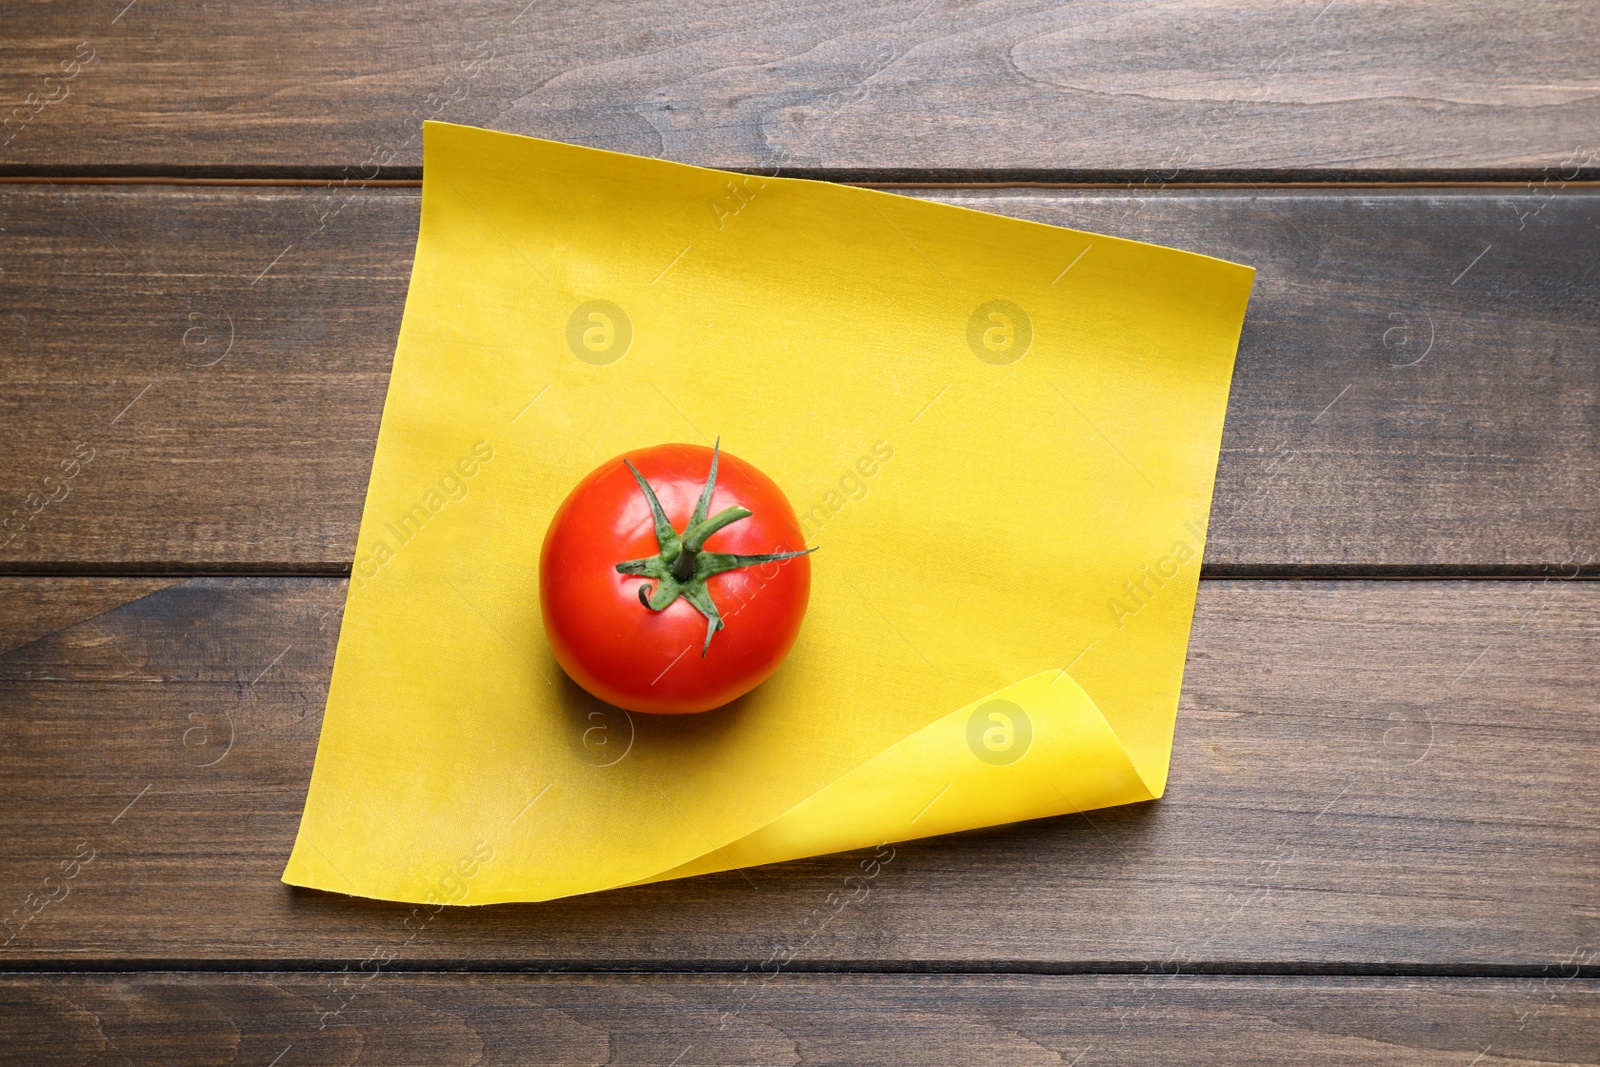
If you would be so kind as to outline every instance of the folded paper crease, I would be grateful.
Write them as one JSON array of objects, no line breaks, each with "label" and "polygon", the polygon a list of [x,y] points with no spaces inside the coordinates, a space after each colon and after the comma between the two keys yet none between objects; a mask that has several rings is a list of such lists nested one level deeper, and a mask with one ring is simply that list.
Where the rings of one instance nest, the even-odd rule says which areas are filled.
[{"label": "folded paper crease", "polygon": [[[942,717],[851,770],[755,832],[684,865],[642,881],[654,881],[746,867],[1147,800],[1159,797],[1143,780],[1107,722],[1084,691],[1063,671],[1047,671],[1022,681]],[[1013,704],[1027,716],[1031,735],[1024,750],[1007,752],[1016,759],[1006,762],[973,760],[968,726],[979,713],[979,745],[985,731],[1016,731],[1018,724],[1009,709],[978,713],[999,701]]]}]

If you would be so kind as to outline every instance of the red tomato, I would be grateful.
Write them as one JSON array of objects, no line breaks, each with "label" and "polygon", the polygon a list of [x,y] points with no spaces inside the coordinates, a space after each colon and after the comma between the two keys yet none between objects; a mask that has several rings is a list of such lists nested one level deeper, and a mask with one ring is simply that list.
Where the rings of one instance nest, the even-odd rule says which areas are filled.
[{"label": "red tomato", "polygon": [[753,466],[733,456],[695,445],[668,444],[631,452],[607,462],[584,478],[560,506],[546,535],[540,559],[541,607],[546,633],[558,662],[575,682],[597,698],[630,711],[673,714],[701,712],[726,704],[753,689],[777,669],[795,642],[808,601],[811,568],[795,513],[777,485]]}]

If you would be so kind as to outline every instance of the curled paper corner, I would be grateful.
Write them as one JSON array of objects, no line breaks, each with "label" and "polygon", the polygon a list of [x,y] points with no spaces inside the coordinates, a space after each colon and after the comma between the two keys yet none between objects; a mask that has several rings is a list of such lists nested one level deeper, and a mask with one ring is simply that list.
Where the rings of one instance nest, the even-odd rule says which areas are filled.
[{"label": "curled paper corner", "polygon": [[1154,799],[1162,793],[1147,784],[1108,721],[1082,687],[1064,670],[1048,670],[1019,681],[936,720],[863,763],[753,833],[680,866],[630,884],[641,884],[772,863]]},{"label": "curled paper corner", "polygon": [[[711,849],[695,859],[647,877],[583,890],[593,892],[696,876],[1157,799],[1165,783],[1152,788],[1136,767],[1132,756],[1086,690],[1064,670],[1046,670],[989,694],[940,718],[888,747],[746,836]],[[302,836],[282,877],[285,884],[370,896],[322,850]],[[429,898],[412,903],[492,904],[527,898],[478,897],[453,900],[437,886]],[[541,899],[573,895],[561,892]]]}]

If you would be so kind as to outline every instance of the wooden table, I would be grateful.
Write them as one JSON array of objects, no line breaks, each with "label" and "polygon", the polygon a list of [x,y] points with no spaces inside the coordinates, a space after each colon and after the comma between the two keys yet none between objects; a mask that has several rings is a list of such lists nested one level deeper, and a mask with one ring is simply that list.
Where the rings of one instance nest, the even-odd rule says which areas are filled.
[{"label": "wooden table", "polygon": [[[1600,12],[1586,3],[951,3],[501,2],[235,5],[69,0],[9,9],[0,46],[0,331],[7,387],[0,396],[0,707],[4,930],[0,1056],[18,1063],[1105,1064],[1600,1062],[1597,790],[1600,572],[1600,107],[1594,56]],[[406,908],[290,889],[278,883],[307,785],[417,225],[421,120],[433,117],[733,169],[882,184],[908,194],[1209,253],[1258,267],[1230,411],[1166,800],[901,846],[866,896],[802,934],[861,857],[835,856],[540,905],[448,911],[419,923]]]}]

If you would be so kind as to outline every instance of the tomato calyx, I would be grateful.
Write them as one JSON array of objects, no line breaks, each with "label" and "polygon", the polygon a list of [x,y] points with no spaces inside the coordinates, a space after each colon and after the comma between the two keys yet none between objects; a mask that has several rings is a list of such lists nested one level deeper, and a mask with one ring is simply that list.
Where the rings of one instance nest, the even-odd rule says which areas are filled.
[{"label": "tomato calyx", "polygon": [[749,509],[736,506],[707,517],[716,480],[720,445],[720,437],[714,447],[708,479],[682,535],[671,525],[651,485],[625,457],[624,462],[644,493],[653,517],[659,554],[616,564],[618,573],[656,581],[654,588],[646,584],[639,587],[639,600],[646,609],[660,612],[683,596],[709,620],[701,656],[707,655],[713,635],[726,625],[705,583],[717,574],[758,564],[786,560],[813,552],[815,548],[792,552],[756,554],[733,554],[704,551],[705,542],[712,534],[753,514]]}]

